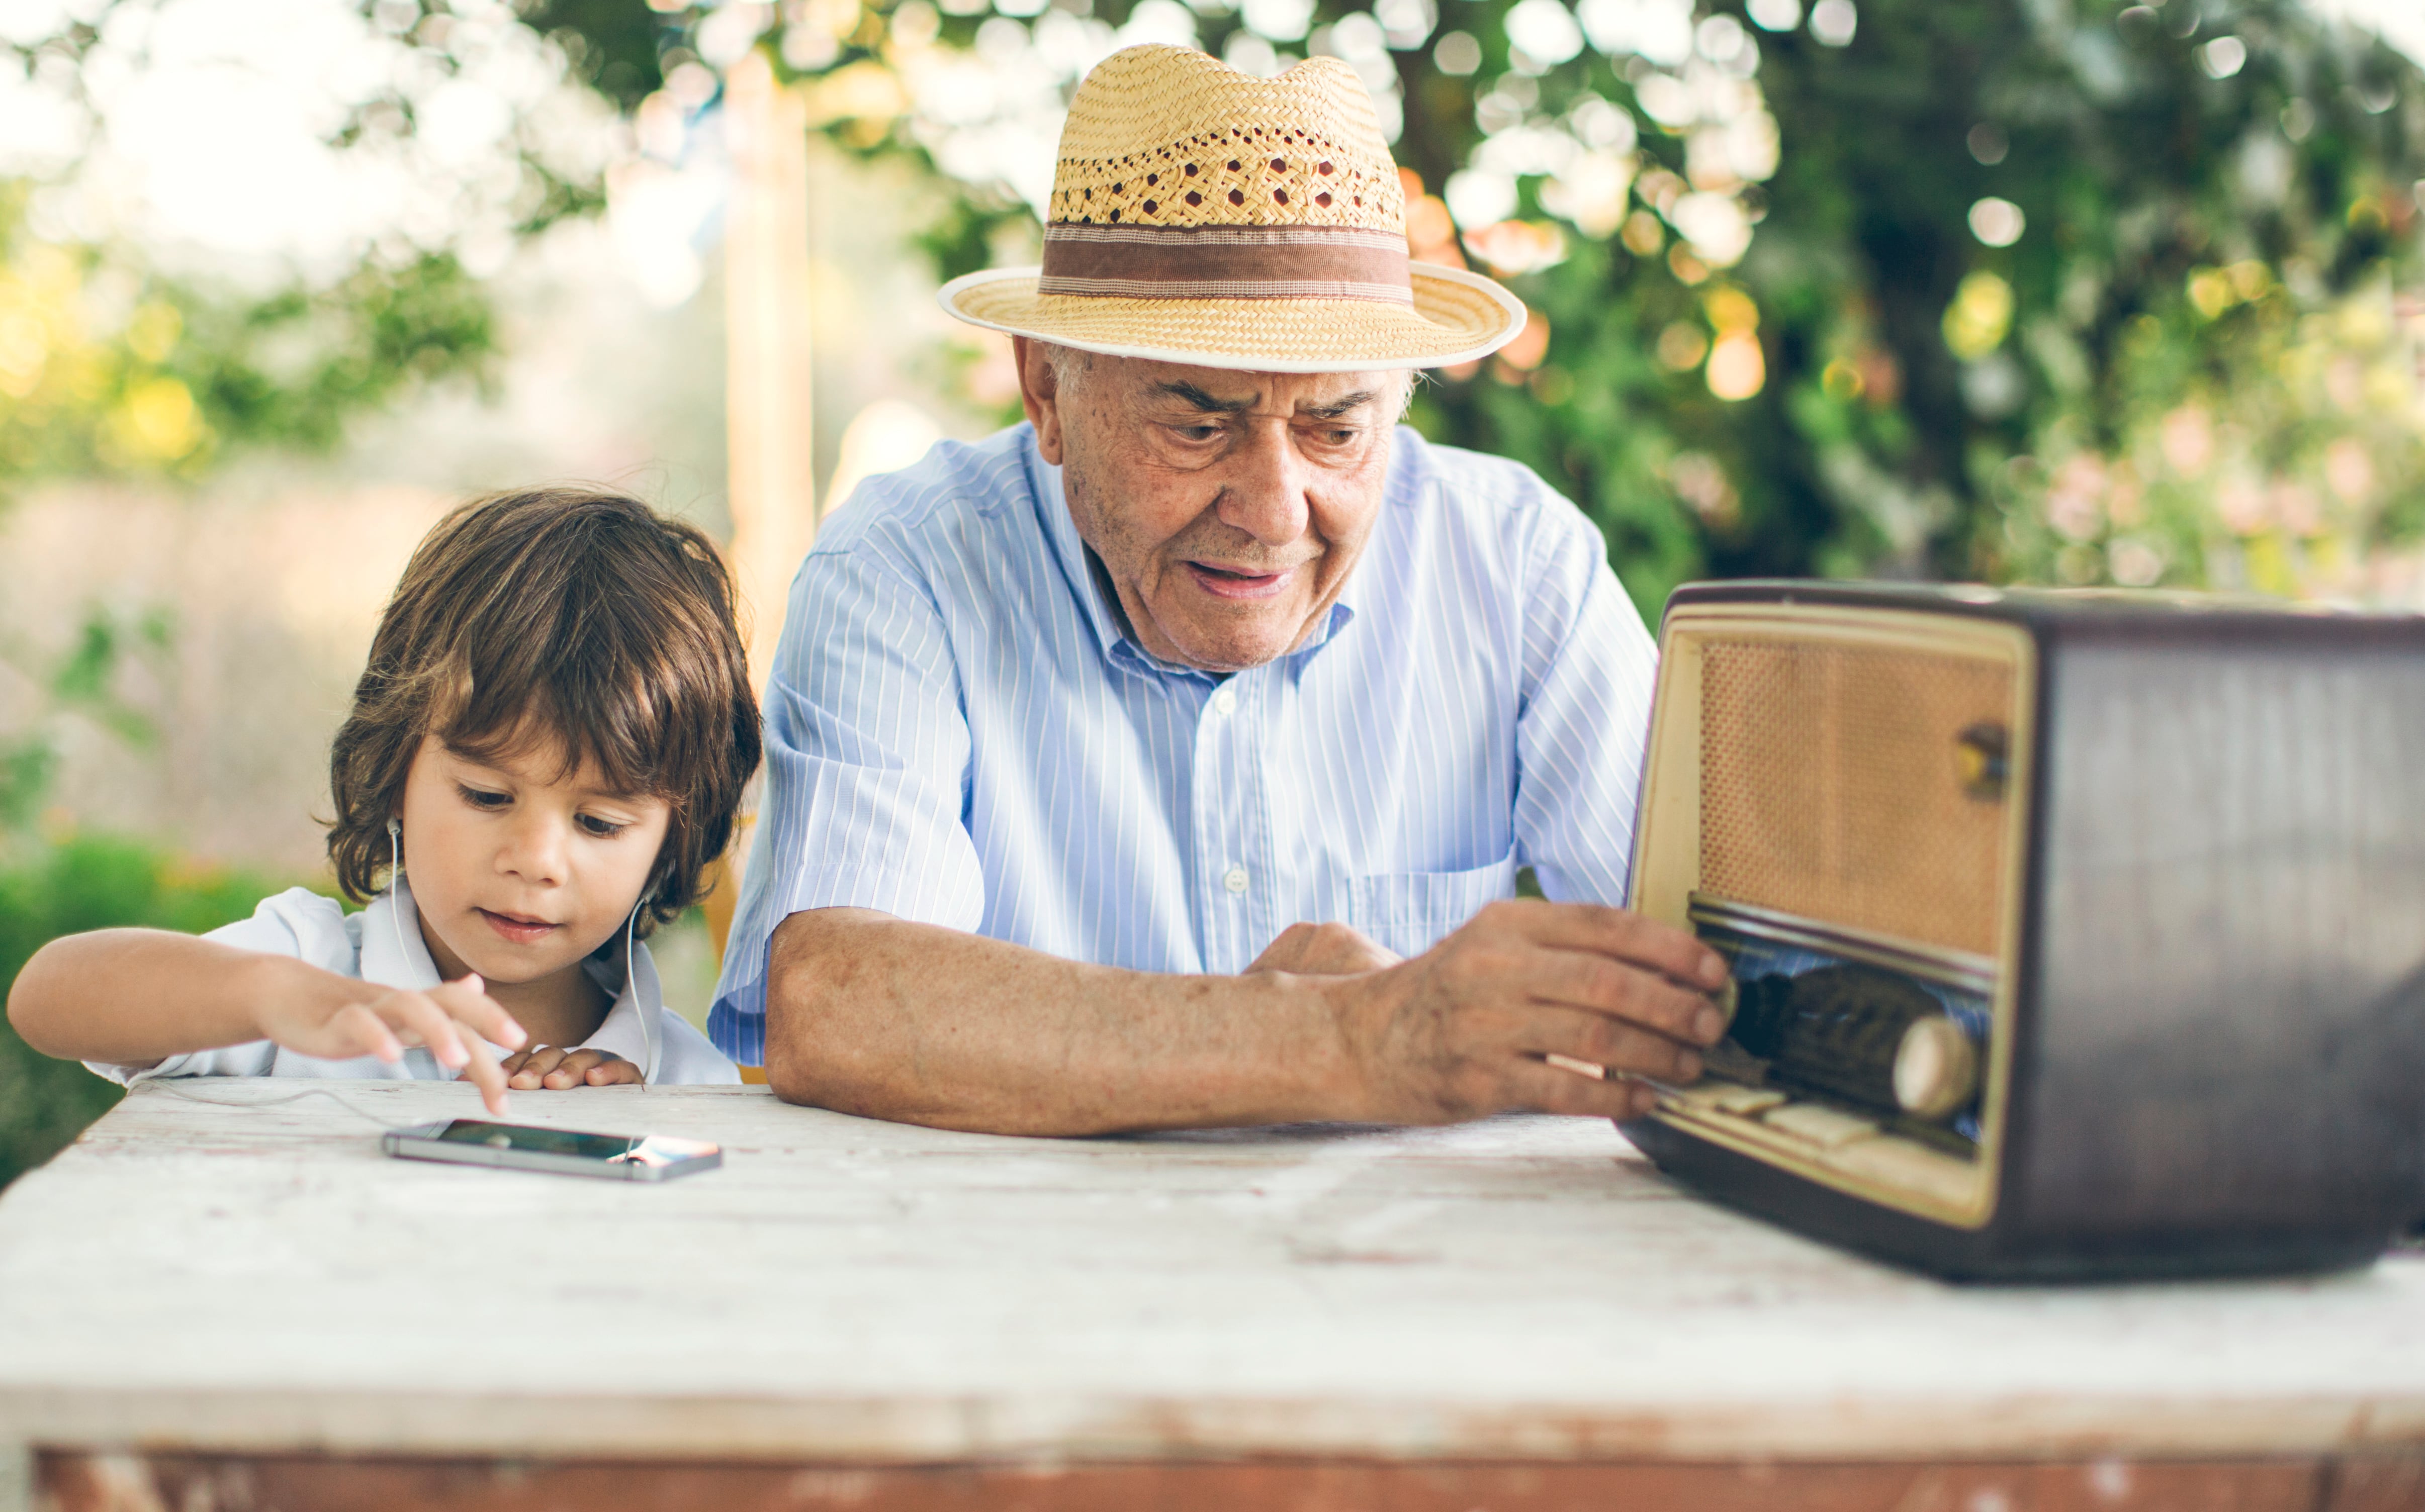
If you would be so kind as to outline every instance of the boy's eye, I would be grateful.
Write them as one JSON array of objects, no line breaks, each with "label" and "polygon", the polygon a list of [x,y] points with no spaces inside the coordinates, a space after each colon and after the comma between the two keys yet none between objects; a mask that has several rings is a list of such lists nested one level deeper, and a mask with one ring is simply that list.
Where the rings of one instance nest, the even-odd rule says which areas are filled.
[{"label": "boy's eye", "polygon": [[620,834],[628,825],[604,820],[592,815],[580,815],[577,820],[584,832],[596,838],[610,838]]},{"label": "boy's eye", "polygon": [[477,788],[458,784],[458,792],[467,804],[477,809],[495,809],[506,805],[511,801],[508,794]]}]

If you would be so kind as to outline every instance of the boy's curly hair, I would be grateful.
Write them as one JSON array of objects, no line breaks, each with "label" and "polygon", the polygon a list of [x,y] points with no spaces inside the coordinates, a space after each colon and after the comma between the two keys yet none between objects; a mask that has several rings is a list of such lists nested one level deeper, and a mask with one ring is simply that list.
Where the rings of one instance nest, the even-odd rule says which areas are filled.
[{"label": "boy's curly hair", "polygon": [[760,719],[737,623],[733,582],[709,537],[620,493],[558,485],[494,494],[452,510],[418,547],[383,614],[347,718],[331,744],[330,778],[335,812],[327,840],[341,888],[358,901],[373,895],[389,858],[386,821],[398,811],[411,762],[427,735],[474,761],[553,750],[565,776],[587,765],[609,790],[660,795],[672,810],[642,925],[669,921],[704,893],[703,873],[729,843],[736,812],[761,756]]}]

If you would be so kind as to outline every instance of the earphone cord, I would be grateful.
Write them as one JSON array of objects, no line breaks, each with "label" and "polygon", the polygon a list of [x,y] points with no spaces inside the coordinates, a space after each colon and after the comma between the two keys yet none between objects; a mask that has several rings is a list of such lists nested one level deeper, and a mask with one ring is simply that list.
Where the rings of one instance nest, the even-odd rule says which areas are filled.
[{"label": "earphone cord", "polygon": [[[397,945],[400,962],[410,962],[412,954],[406,942],[401,924],[401,906],[398,894],[403,875],[400,857],[400,821],[392,815],[385,825],[391,845],[391,870],[388,892],[392,931]],[[390,1066],[387,1079],[412,1079],[400,1059]]]},{"label": "earphone cord", "polygon": [[635,976],[634,947],[637,915],[648,900],[650,893],[645,891],[627,920],[625,946],[626,965],[625,990],[632,995],[635,1007],[639,1011],[645,1047],[646,1063],[641,1068],[644,1083],[653,1079],[657,1074],[661,1051],[656,1022],[639,1003],[639,987]]},{"label": "earphone cord", "polygon": [[258,1108],[294,1103],[312,1097],[327,1098],[356,1116],[388,1130],[400,1130],[413,1127],[426,1120],[406,1122],[393,1122],[377,1117],[333,1091],[320,1088],[313,1088],[276,1097],[234,1099],[210,1097],[176,1085],[170,1079],[155,1078],[136,1082],[135,1086],[153,1090],[186,1101],[226,1107]]},{"label": "earphone cord", "polygon": [[[397,820],[391,816],[386,826],[391,844],[391,872],[389,889],[392,897],[402,872],[400,858],[400,825]],[[412,954],[406,945],[400,919],[400,909],[391,906],[391,921],[401,959],[410,960]]]}]

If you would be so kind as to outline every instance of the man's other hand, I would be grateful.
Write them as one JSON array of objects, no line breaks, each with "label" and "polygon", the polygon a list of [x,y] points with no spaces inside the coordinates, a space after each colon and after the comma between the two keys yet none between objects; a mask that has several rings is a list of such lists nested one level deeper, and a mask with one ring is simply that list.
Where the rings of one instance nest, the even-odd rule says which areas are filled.
[{"label": "man's other hand", "polygon": [[[1688,1084],[1702,1074],[1701,1050],[1723,1036],[1726,1022],[1709,995],[1729,977],[1725,959],[1684,931],[1613,907],[1518,899],[1493,903],[1425,954],[1338,987],[1351,1055],[1361,1070],[1365,1118],[1392,1122],[1443,1122],[1517,1109],[1622,1119],[1643,1116],[1655,1105],[1655,1091],[1626,1077]],[[1608,1068],[1605,1082],[1547,1064],[1542,1058],[1552,1054]]]},{"label": "man's other hand", "polygon": [[1283,931],[1246,969],[1246,973],[1281,972],[1301,975],[1345,976],[1373,971],[1401,963],[1403,958],[1348,926],[1335,922],[1314,923],[1299,922]]}]

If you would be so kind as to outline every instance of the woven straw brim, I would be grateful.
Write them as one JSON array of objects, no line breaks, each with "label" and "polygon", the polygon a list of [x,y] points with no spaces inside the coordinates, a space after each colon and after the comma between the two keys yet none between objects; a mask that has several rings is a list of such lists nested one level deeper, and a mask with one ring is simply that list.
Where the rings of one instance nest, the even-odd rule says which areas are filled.
[{"label": "woven straw brim", "polygon": [[1036,267],[990,270],[956,279],[939,293],[945,310],[972,325],[1099,353],[1200,366],[1258,372],[1318,373],[1449,366],[1486,357],[1522,331],[1528,315],[1522,303],[1491,279],[1461,270],[1417,263],[1412,269],[1413,306],[1360,299],[1141,299],[1038,294]]}]

